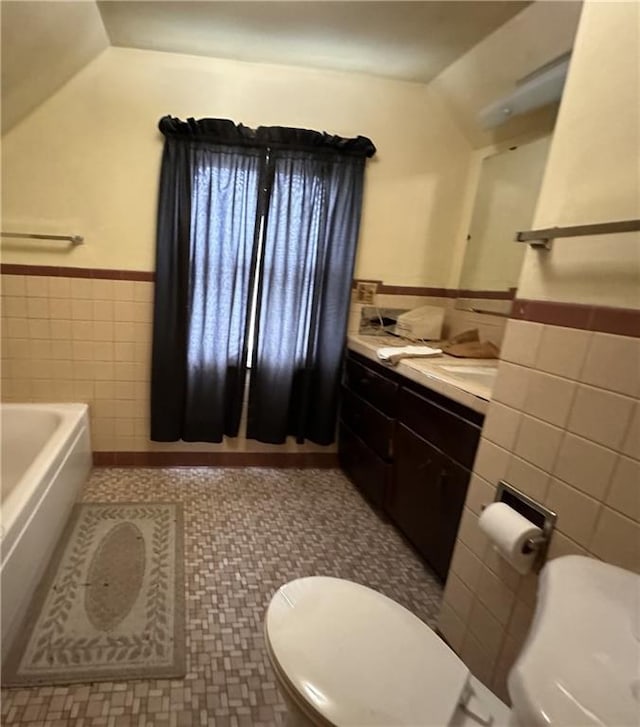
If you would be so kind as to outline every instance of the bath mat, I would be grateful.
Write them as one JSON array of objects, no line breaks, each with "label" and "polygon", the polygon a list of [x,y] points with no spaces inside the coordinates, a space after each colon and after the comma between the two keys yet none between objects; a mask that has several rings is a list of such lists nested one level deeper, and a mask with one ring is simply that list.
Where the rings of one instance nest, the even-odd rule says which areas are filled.
[{"label": "bath mat", "polygon": [[185,675],[184,589],[182,507],[174,503],[84,503],[76,505],[49,569],[37,591],[27,616],[27,621],[3,668],[2,686],[46,685],[126,679],[177,678]]}]

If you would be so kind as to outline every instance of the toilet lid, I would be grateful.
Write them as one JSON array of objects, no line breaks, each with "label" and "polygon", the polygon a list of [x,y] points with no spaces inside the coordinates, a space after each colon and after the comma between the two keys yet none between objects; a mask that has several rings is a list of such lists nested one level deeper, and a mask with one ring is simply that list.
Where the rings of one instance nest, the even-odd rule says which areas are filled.
[{"label": "toilet lid", "polygon": [[464,664],[428,626],[406,609],[378,592],[352,582],[328,577],[309,577],[293,581],[280,588],[273,598],[267,611],[265,629],[269,648],[279,673],[287,678],[288,686],[309,706],[333,725],[395,725],[447,725],[452,718],[469,674]]}]

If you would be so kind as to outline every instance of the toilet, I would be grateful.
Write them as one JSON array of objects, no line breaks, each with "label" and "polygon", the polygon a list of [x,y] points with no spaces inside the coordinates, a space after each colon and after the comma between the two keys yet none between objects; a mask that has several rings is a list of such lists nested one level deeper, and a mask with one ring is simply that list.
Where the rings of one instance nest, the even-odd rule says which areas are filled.
[{"label": "toilet", "polygon": [[265,619],[266,648],[281,692],[288,706],[288,726],[295,727],[314,725],[336,725],[394,727],[431,725],[441,727],[476,727],[480,725],[507,726],[511,710],[472,675],[455,653],[423,622],[402,606],[374,590],[346,580],[320,576],[297,579],[281,587],[272,598]]},{"label": "toilet", "polygon": [[535,615],[529,635],[508,677],[511,710],[472,675],[462,661],[431,629],[408,610],[378,592],[350,581],[327,577],[305,577],[283,585],[272,598],[265,617],[265,642],[280,690],[289,707],[288,724],[293,727],[314,725],[356,727],[479,727],[547,727],[551,725],[580,725],[591,727],[637,727],[640,704],[640,626],[640,575],[584,556],[566,556],[547,562],[540,575]]}]

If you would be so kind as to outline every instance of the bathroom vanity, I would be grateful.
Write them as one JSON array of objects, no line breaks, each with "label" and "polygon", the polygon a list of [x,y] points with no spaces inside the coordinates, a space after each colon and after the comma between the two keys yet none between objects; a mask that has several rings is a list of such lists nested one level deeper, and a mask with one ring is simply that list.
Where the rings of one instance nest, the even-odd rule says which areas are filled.
[{"label": "bathroom vanity", "polygon": [[374,506],[386,513],[441,579],[446,579],[489,396],[497,362],[484,361],[474,366],[469,362],[446,358],[405,360],[392,369],[375,361],[375,343],[369,343],[362,337],[351,337],[346,358],[342,388],[342,401],[339,425],[339,457],[342,468],[352,481]]}]

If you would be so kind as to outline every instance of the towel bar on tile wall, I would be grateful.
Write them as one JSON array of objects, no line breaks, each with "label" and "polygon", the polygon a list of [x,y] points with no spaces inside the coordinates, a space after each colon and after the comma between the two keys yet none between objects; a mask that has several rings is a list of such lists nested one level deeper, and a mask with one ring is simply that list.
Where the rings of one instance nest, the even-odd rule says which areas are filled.
[{"label": "towel bar on tile wall", "polygon": [[0,237],[7,238],[33,239],[38,240],[68,241],[72,243],[72,245],[79,245],[84,243],[84,237],[79,235],[54,235],[35,233],[2,232],[1,232]]},{"label": "towel bar on tile wall", "polygon": [[515,242],[526,242],[532,247],[540,249],[551,249],[550,241],[556,238],[586,236],[627,232],[640,231],[640,220],[636,219],[574,226],[558,227],[516,232]]}]

